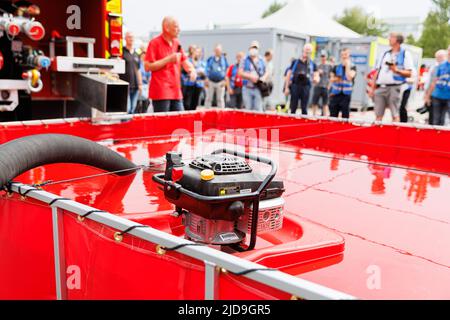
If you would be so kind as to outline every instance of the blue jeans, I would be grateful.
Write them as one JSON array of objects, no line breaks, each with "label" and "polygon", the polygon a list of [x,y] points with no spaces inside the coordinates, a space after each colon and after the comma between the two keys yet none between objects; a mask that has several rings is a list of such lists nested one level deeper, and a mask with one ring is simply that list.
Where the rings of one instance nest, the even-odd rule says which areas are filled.
[{"label": "blue jeans", "polygon": [[252,88],[244,87],[243,90],[243,99],[246,110],[262,112],[263,110],[263,101],[260,90],[257,88]]},{"label": "blue jeans", "polygon": [[139,91],[137,90],[130,90],[128,98],[128,102],[127,109],[128,114],[134,114],[136,110],[137,105],[139,96]]},{"label": "blue jeans", "polygon": [[155,113],[164,112],[175,112],[184,111],[183,101],[181,100],[153,100],[153,105],[154,111]]}]

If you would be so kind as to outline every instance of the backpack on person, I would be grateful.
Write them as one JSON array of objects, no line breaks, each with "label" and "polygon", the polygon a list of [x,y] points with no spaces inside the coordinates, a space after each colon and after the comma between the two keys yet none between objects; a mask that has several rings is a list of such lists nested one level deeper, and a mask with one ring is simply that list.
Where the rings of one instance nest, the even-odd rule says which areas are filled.
[{"label": "backpack on person", "polygon": [[297,59],[294,63],[293,67],[292,68],[291,79],[291,83],[293,84],[305,86],[309,84],[311,84],[314,74],[314,62],[310,59],[307,60],[307,64],[306,73],[302,73],[300,69],[297,73],[297,67],[298,67],[300,63],[300,59]]},{"label": "backpack on person", "polygon": [[225,57],[223,56],[222,55],[218,61],[215,57],[210,57],[208,61],[208,66],[209,68],[208,73],[208,79],[214,82],[220,82],[224,80],[226,75],[227,66],[228,64]]}]

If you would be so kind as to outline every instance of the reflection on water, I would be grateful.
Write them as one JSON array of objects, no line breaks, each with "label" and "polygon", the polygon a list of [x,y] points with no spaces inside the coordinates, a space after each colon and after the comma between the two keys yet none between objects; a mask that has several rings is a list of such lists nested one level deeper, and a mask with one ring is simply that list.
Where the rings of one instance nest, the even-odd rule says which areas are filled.
[{"label": "reflection on water", "polygon": [[[449,187],[449,177],[415,172],[381,165],[344,161],[342,155],[298,148],[287,145],[281,147],[278,156],[272,151],[260,151],[254,142],[245,146],[245,151],[251,153],[259,152],[259,154],[278,159],[279,165],[279,177],[289,182],[286,186],[286,195],[310,189],[326,190],[335,192],[375,203],[381,203],[385,206],[398,206],[403,203],[402,198],[411,204],[423,205],[428,200],[431,207],[442,198],[442,190]],[[152,180],[153,173],[164,171],[164,157],[166,153],[173,150],[183,153],[187,161],[195,157],[217,149],[223,145],[203,136],[201,140],[196,138],[172,139],[157,139],[118,141],[106,141],[102,144],[118,152],[138,165],[151,166],[128,177],[106,176],[46,186],[46,190],[97,208],[115,213],[141,213],[171,210],[171,205],[164,200],[162,191]],[[96,169],[75,165],[53,165],[32,170],[19,179],[27,183],[39,183],[50,180],[56,181],[81,177],[100,173]],[[359,159],[354,154],[352,160]],[[314,157],[315,153],[321,157]]]},{"label": "reflection on water", "polygon": [[378,194],[380,195],[385,194],[386,190],[386,186],[385,181],[391,177],[392,169],[392,168],[384,166],[371,164],[370,166],[369,164],[369,171],[371,172],[374,177],[371,190],[373,194]]},{"label": "reflection on water", "polygon": [[404,188],[407,192],[407,198],[417,203],[422,203],[427,197],[428,191],[428,187],[434,188],[436,189],[440,188],[441,184],[441,177],[428,174],[421,174],[413,172],[407,172],[405,179],[405,186]]},{"label": "reflection on water", "polygon": [[339,166],[340,160],[338,158],[334,157],[333,157],[330,164],[330,170],[333,171],[337,171],[339,170]]},{"label": "reflection on water", "polygon": [[[441,181],[443,177],[429,173],[423,173],[400,169],[395,169],[386,165],[370,164],[368,166],[369,171],[373,177],[370,190],[372,194],[381,196],[386,194],[388,185],[394,170],[404,173],[404,184],[403,189],[406,193],[407,199],[417,204],[421,204],[427,199],[429,187],[436,189],[441,188]],[[333,156],[330,162],[330,171],[339,171],[340,167],[341,159]]]}]

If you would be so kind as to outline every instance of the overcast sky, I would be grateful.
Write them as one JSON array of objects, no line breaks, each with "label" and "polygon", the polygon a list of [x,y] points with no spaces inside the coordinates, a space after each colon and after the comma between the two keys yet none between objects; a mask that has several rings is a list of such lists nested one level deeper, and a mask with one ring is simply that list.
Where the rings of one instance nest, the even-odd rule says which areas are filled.
[{"label": "overcast sky", "polygon": [[[147,35],[149,31],[154,31],[160,29],[161,18],[167,15],[173,15],[179,19],[182,29],[202,29],[211,24],[236,24],[249,23],[257,20],[273,0],[123,0],[125,24],[138,35]],[[341,13],[344,8],[359,5],[374,13],[381,18],[389,17],[410,16],[425,17],[431,5],[431,0],[314,0],[315,5],[325,13],[331,16]]]}]

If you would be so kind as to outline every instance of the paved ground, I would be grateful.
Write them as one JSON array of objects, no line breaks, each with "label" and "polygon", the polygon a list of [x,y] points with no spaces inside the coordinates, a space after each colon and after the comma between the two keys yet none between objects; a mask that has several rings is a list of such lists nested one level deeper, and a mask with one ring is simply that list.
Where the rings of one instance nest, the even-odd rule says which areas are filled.
[{"label": "paved ground", "polygon": [[[408,114],[410,118],[410,122],[422,124],[428,124],[429,112],[423,115],[419,114],[416,110],[423,107],[423,98],[424,92],[415,92],[411,97],[409,103],[408,110]],[[352,118],[363,119],[369,121],[375,121],[375,115],[373,111],[368,111],[366,112],[353,112],[351,115]],[[392,118],[390,110],[387,110],[383,121],[387,122],[391,122]]]},{"label": "paved ground", "polygon": [[[416,92],[411,95],[408,107],[408,115],[411,123],[415,123],[424,125],[428,124],[429,113],[423,114],[419,114],[416,110],[424,106],[423,100],[424,92]],[[375,121],[375,115],[373,111],[367,111],[363,112],[351,112],[351,119],[365,120],[369,122]],[[392,122],[392,118],[390,110],[387,110],[383,121],[387,123]],[[277,111],[268,111],[268,113],[274,113]],[[309,110],[310,115],[312,115],[312,109]],[[450,126],[450,117],[447,122]],[[205,109],[202,106],[197,109]],[[300,109],[297,113],[301,113]]]}]

